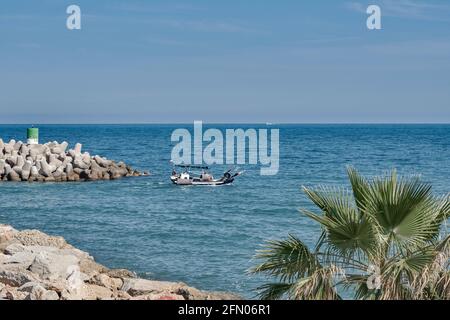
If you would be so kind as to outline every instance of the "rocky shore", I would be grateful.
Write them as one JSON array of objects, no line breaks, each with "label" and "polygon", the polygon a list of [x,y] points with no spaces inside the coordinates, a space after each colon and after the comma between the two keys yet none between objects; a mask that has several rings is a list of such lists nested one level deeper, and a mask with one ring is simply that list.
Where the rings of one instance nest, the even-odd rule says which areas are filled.
[{"label": "rocky shore", "polygon": [[109,269],[99,264],[88,254],[70,245],[61,237],[51,236],[36,230],[27,230],[19,231],[10,226],[0,224],[0,300],[144,300],[217,300],[240,299],[237,295],[227,293],[202,291],[191,287],[183,283],[150,280],[138,278],[134,273],[124,269]]},{"label": "rocky shore", "polygon": [[67,151],[68,143],[66,142],[59,143],[55,141],[44,144],[26,144],[19,141],[12,140],[5,144],[0,138],[0,181],[5,181],[52,182],[83,181],[105,180],[118,179],[124,177],[148,175],[148,172],[141,173],[122,162],[116,162],[97,155],[92,156],[87,152],[82,153],[82,145],[78,142],[74,148]]}]

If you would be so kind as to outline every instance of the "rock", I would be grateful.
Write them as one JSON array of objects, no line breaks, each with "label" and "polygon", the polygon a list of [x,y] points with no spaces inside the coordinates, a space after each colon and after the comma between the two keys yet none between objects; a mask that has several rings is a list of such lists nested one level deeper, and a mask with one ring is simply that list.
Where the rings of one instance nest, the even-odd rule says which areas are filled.
[{"label": "rock", "polygon": [[21,156],[18,156],[17,158],[16,167],[20,168],[21,170],[22,168],[23,167],[25,163],[25,159]]},{"label": "rock", "polygon": [[22,252],[26,250],[25,246],[22,245],[18,240],[14,239],[11,241],[9,241],[5,244],[7,245],[4,250],[4,253],[11,256],[18,253]]},{"label": "rock", "polygon": [[32,166],[31,169],[31,176],[36,177],[39,175],[39,170],[36,166]]},{"label": "rock", "polygon": [[37,281],[38,278],[31,272],[22,268],[18,266],[12,265],[10,266],[0,265],[0,283],[2,283],[14,287],[18,287],[28,282]]},{"label": "rock", "polygon": [[55,168],[55,169],[61,166],[63,162],[57,159],[57,156],[55,154],[51,154],[49,157],[49,161],[48,162],[51,167],[51,168]]},{"label": "rock", "polygon": [[121,284],[118,288],[114,280],[105,274],[97,274],[89,280],[89,283],[92,284],[100,286],[113,290],[117,289],[121,287]]},{"label": "rock", "polygon": [[28,293],[28,294],[25,299],[26,300],[59,300],[59,296],[55,291],[46,289],[39,283],[33,282],[29,282],[18,288],[18,291],[24,292]]},{"label": "rock", "polygon": [[90,165],[92,161],[90,154],[88,152],[84,152],[86,153],[83,153],[82,157],[82,161],[88,165]]},{"label": "rock", "polygon": [[84,170],[89,169],[89,165],[84,162],[81,158],[76,158],[73,163],[73,167],[76,168]]},{"label": "rock", "polygon": [[73,173],[73,165],[70,163],[68,163],[65,169],[65,171],[68,177],[70,177]]},{"label": "rock", "polygon": [[107,272],[108,270],[107,268],[99,264],[92,259],[81,259],[80,264],[79,262],[80,270],[81,272],[88,275],[88,277],[93,277],[98,274]]},{"label": "rock", "polygon": [[31,161],[26,161],[23,167],[22,168],[22,176],[21,174],[22,180],[28,180],[30,176],[31,173],[32,163]]},{"label": "rock", "polygon": [[19,266],[24,269],[28,269],[34,261],[36,254],[26,251],[21,251],[23,252],[18,252],[8,257],[3,263],[4,265],[9,264],[14,264]]},{"label": "rock", "polygon": [[123,280],[120,278],[111,278],[111,279],[114,284],[113,288],[118,289],[122,288],[123,284]]},{"label": "rock", "polygon": [[21,179],[19,175],[16,171],[12,170],[11,170],[7,176],[9,181],[17,182],[21,181]]},{"label": "rock", "polygon": [[81,154],[82,146],[83,145],[79,143],[78,142],[75,146],[74,150],[75,154]]},{"label": "rock", "polygon": [[[4,159],[0,159],[0,176],[4,174],[5,170],[5,165],[6,163]],[[1,153],[1,148],[0,150],[0,155]]]},{"label": "rock", "polygon": [[53,177],[56,178],[61,178],[62,174],[64,173],[64,169],[61,167],[57,168],[53,173]]},{"label": "rock", "polygon": [[68,146],[69,145],[68,142],[64,141],[59,145],[60,149],[61,147],[62,153],[65,153]]},{"label": "rock", "polygon": [[85,284],[83,290],[83,300],[98,300],[111,299],[113,296],[113,291],[109,289],[102,286],[97,285],[93,284]]},{"label": "rock", "polygon": [[18,288],[5,286],[1,291],[0,289],[0,299],[13,300],[24,300],[27,294],[23,292],[18,291],[17,289]]},{"label": "rock", "polygon": [[223,292],[209,292],[198,290],[198,289],[182,284],[172,292],[182,296],[187,300],[243,300],[240,296],[235,294]]},{"label": "rock", "polygon": [[19,178],[22,174],[22,167],[18,166],[15,166],[11,169],[14,171],[19,175]]},{"label": "rock", "polygon": [[29,155],[30,150],[28,146],[25,144],[24,144],[21,146],[20,153],[22,156],[26,156]]},{"label": "rock", "polygon": [[43,279],[54,279],[61,278],[66,279],[70,274],[70,267],[79,265],[79,260],[76,256],[72,255],[61,255],[53,253],[47,252],[41,252],[35,256],[35,259],[28,270],[38,275]]},{"label": "rock", "polygon": [[68,245],[64,238],[57,236],[51,236],[37,230],[24,230],[14,234],[14,239],[18,240],[21,245],[28,246],[40,246],[53,247],[62,249],[63,248],[67,248]]},{"label": "rock", "polygon": [[0,253],[0,264],[4,264],[9,258],[9,256],[2,253]]},{"label": "rock", "polygon": [[125,269],[112,269],[106,272],[106,273],[109,277],[114,278],[119,278],[123,279],[128,278],[137,278],[137,277],[136,273],[130,271]]},{"label": "rock", "polygon": [[103,273],[99,273],[101,274],[97,274],[91,278],[87,281],[91,284],[93,284],[107,288],[115,292],[123,286],[123,280],[119,278],[112,278],[107,275]]},{"label": "rock", "polygon": [[20,147],[21,149],[23,143],[22,141],[20,141],[16,142],[13,146],[13,150],[18,150],[16,151],[20,150]]},{"label": "rock", "polygon": [[97,164],[104,168],[109,168],[107,167],[111,166],[112,162],[113,161],[107,160],[97,155],[94,158]]},{"label": "rock", "polygon": [[4,225],[0,224],[0,243],[9,242],[18,231],[16,230],[12,227],[8,225]]},{"label": "rock", "polygon": [[90,174],[91,174],[90,170],[86,170],[88,169],[81,171],[80,176],[79,174],[80,178],[80,179],[87,180],[91,179],[90,178]]},{"label": "rock", "polygon": [[119,291],[117,294],[117,299],[122,300],[129,300],[133,298],[127,293],[123,291]]},{"label": "rock", "polygon": [[143,279],[125,279],[121,290],[126,292],[132,296],[138,296],[153,293],[170,292],[177,287],[177,284],[175,283],[163,281],[155,281]]},{"label": "rock", "polygon": [[60,298],[57,292],[50,290],[48,290],[41,296],[41,300],[59,300]]},{"label": "rock", "polygon": [[[11,154],[14,149],[13,145],[10,144],[12,143],[7,143],[9,144],[5,144],[3,149],[4,149],[5,154]],[[12,141],[14,141],[13,139]]]},{"label": "rock", "polygon": [[183,296],[168,292],[162,292],[164,293],[150,294],[142,295],[134,297],[133,297],[129,300],[185,300]]},{"label": "rock", "polygon": [[53,168],[47,163],[46,159],[41,159],[39,163],[40,163],[40,169],[39,173],[45,177],[49,177],[52,176]]},{"label": "rock", "polygon": [[[36,286],[40,286],[42,285],[38,282],[27,282],[18,288],[18,291],[29,293],[31,293],[32,289]],[[45,289],[44,287],[43,289]]]},{"label": "rock", "polygon": [[5,163],[4,167],[4,171],[5,179],[6,177],[12,170],[11,166],[7,163]]}]

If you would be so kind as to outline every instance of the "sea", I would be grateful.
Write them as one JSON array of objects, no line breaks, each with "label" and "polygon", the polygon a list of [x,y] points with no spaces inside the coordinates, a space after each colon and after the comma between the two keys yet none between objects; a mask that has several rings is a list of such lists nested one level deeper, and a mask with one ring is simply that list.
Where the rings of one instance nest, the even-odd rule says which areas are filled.
[{"label": "sea", "polygon": [[[257,287],[273,280],[249,274],[247,270],[258,263],[253,257],[266,241],[285,238],[291,233],[313,247],[320,233],[318,224],[301,214],[299,209],[304,208],[318,212],[302,192],[301,187],[324,185],[349,187],[345,168],[352,165],[369,178],[396,169],[401,176],[420,175],[423,180],[432,184],[436,196],[450,192],[450,125],[350,125],[204,124],[204,128],[231,129],[279,129],[280,165],[278,175],[261,177],[259,165],[236,165],[234,169],[245,171],[232,185],[220,187],[182,187],[173,185],[169,179],[172,168],[170,161],[172,148],[171,135],[175,129],[184,128],[192,130],[193,124],[154,125],[40,125],[40,141],[67,141],[72,148],[77,142],[82,143],[84,151],[126,163],[141,171],[148,170],[152,174],[147,177],[125,178],[120,180],[72,183],[0,183],[0,223],[9,224],[18,229],[38,229],[50,234],[63,236],[69,243],[88,252],[100,263],[110,268],[127,268],[148,279],[180,281],[203,290],[235,292],[247,298],[255,298]],[[11,139],[26,141],[26,125],[0,125],[0,138],[7,142]],[[233,166],[219,165],[212,167],[211,172],[217,177]]]}]

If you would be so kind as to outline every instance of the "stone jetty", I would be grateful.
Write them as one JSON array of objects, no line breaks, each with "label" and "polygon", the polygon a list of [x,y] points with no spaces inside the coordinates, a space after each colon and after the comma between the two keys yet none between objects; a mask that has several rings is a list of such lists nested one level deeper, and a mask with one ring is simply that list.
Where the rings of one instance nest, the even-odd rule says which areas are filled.
[{"label": "stone jetty", "polygon": [[44,144],[26,144],[20,141],[12,140],[5,144],[0,138],[0,181],[5,181],[52,182],[83,181],[108,180],[117,179],[124,177],[148,175],[148,172],[141,173],[133,169],[123,162],[116,162],[97,155],[92,156],[87,152],[82,153],[82,145],[78,142],[73,149],[67,150],[69,145],[67,142],[59,143],[55,141]]},{"label": "stone jetty", "polygon": [[199,290],[182,283],[159,281],[138,278],[134,273],[124,269],[110,269],[96,262],[89,254],[78,249],[69,244],[61,237],[51,236],[36,230],[27,230],[19,231],[10,226],[0,224],[0,300],[230,300],[241,299],[237,295],[219,292],[208,292]]}]

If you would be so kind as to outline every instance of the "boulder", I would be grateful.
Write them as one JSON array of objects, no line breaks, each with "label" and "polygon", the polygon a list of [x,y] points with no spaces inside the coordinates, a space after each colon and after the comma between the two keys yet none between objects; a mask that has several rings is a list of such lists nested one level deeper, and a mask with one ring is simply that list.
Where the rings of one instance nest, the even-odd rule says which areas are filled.
[{"label": "boulder", "polygon": [[19,151],[21,148],[23,144],[23,142],[21,141],[16,142],[13,146],[13,150]]},{"label": "boulder", "polygon": [[16,165],[17,167],[22,168],[24,165],[25,164],[25,160],[23,156],[17,156]]},{"label": "boulder", "polygon": [[21,173],[22,180],[28,180],[30,176],[31,173],[32,163],[31,161],[26,161],[23,167],[22,168],[22,175]]},{"label": "boulder", "polygon": [[171,292],[178,286],[176,283],[163,281],[157,281],[142,279],[124,279],[123,284],[121,290],[126,292],[132,296],[138,296],[152,293]]},{"label": "boulder", "polygon": [[19,175],[16,171],[12,170],[8,173],[7,177],[9,181],[17,182],[21,181],[21,179]]},{"label": "boulder", "polygon": [[41,166],[39,173],[45,177],[52,177],[53,167],[48,164],[46,160],[47,159],[43,159],[39,162],[40,164],[40,168]]},{"label": "boulder", "polygon": [[11,240],[13,237],[18,231],[11,226],[7,225],[0,224],[0,243],[6,242]]},{"label": "boulder", "polygon": [[97,155],[94,158],[95,162],[100,166],[104,168],[108,168],[112,163],[112,161],[108,160],[105,159]]},{"label": "boulder", "polygon": [[39,176],[39,170],[36,166],[32,166],[31,168],[30,175],[31,177],[35,178]]},{"label": "boulder", "polygon": [[81,154],[82,146],[82,144],[78,143],[75,145],[74,151],[76,155],[77,155]]},{"label": "boulder", "polygon": [[[0,159],[0,176],[4,174],[5,170],[5,165],[6,163],[4,159]],[[0,152],[1,154],[1,150]]]},{"label": "boulder", "polygon": [[24,269],[28,269],[30,267],[34,260],[36,256],[36,254],[32,252],[28,251],[21,251],[23,252],[18,252],[10,256],[7,256],[7,258],[3,263],[4,265],[13,264],[18,266]]},{"label": "boulder", "polygon": [[47,290],[44,286],[39,283],[35,282],[30,282],[23,285],[17,289],[17,290],[21,292],[28,293],[28,294],[25,299],[26,300],[59,300],[59,296],[55,291],[51,290]]},{"label": "boulder", "polygon": [[53,173],[53,177],[56,178],[61,178],[62,174],[64,173],[64,169],[62,167],[58,167]]},{"label": "boulder", "polygon": [[66,279],[69,275],[70,267],[79,265],[79,260],[76,256],[72,255],[62,255],[49,252],[41,252],[37,254],[33,262],[29,268],[30,271],[38,275],[43,279],[55,279],[59,278]]},{"label": "boulder", "polygon": [[12,167],[7,163],[5,163],[4,168],[4,174],[5,178],[7,177],[12,170]]},{"label": "boulder", "polygon": [[92,161],[90,154],[88,152],[84,152],[86,153],[83,153],[82,157],[82,161],[88,165],[90,165]]},{"label": "boulder", "polygon": [[55,236],[51,236],[37,230],[23,230],[14,234],[14,239],[24,246],[41,246],[58,248],[60,249],[69,247],[67,243],[63,237]]},{"label": "boulder", "polygon": [[2,283],[13,287],[17,287],[21,286],[27,282],[38,281],[38,277],[31,272],[20,267],[16,265],[0,265],[0,283]]},{"label": "boulder", "polygon": [[104,274],[98,274],[90,279],[89,278],[89,283],[104,287],[114,291],[122,287],[123,283],[124,282],[120,279],[116,278],[110,278],[108,275]]},{"label": "boulder", "polygon": [[4,250],[3,250],[6,255],[10,255],[11,256],[18,253],[22,252],[26,250],[26,247],[21,244],[20,243],[20,242],[13,238],[12,240],[7,242]]},{"label": "boulder", "polygon": [[[10,144],[12,143],[7,143],[9,144],[5,144],[3,149],[5,154],[11,154],[14,149],[13,145]],[[12,141],[14,141],[13,139]]]},{"label": "boulder", "polygon": [[102,300],[109,299],[113,298],[113,294],[112,290],[109,289],[102,286],[97,285],[93,284],[85,284],[83,287],[83,300]]},{"label": "boulder", "polygon": [[21,147],[21,149],[19,151],[22,156],[26,156],[29,155],[30,150],[28,146],[25,144],[24,143]]},{"label": "boulder", "polygon": [[70,163],[69,162],[65,168],[65,172],[69,178],[73,173],[73,165]]},{"label": "boulder", "polygon": [[13,287],[5,286],[4,288],[0,290],[0,300],[24,300],[27,294],[23,292],[18,291],[17,288]]},{"label": "boulder", "polygon": [[130,271],[125,269],[112,269],[105,272],[106,274],[107,275],[112,278],[119,278],[123,279],[128,278],[137,278],[137,277],[136,273]]},{"label": "boulder", "polygon": [[73,163],[73,167],[76,168],[80,169],[85,170],[89,168],[89,165],[84,162],[80,157],[79,157],[75,158],[75,159]]}]

